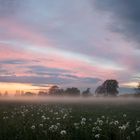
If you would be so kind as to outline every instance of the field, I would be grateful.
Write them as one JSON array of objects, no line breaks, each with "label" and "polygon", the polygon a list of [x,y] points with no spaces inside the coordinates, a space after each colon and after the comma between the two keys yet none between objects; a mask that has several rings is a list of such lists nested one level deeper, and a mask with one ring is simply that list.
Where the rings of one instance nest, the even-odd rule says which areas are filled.
[{"label": "field", "polygon": [[48,100],[41,100],[37,101],[27,100],[0,100],[0,140],[140,140],[140,99],[95,99],[91,100],[85,99],[77,100],[79,99],[72,99],[72,102],[68,100],[63,101],[61,100],[52,101]]}]

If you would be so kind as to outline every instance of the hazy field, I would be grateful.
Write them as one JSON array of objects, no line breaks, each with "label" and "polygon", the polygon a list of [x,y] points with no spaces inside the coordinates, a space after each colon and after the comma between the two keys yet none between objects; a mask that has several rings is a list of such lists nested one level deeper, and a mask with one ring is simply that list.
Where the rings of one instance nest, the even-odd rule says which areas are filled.
[{"label": "hazy field", "polygon": [[38,99],[38,98],[4,98],[0,100],[0,140],[90,140],[94,139],[107,140],[140,140],[140,99],[130,98],[104,98],[106,99],[100,98],[48,98],[46,99],[42,98]]}]

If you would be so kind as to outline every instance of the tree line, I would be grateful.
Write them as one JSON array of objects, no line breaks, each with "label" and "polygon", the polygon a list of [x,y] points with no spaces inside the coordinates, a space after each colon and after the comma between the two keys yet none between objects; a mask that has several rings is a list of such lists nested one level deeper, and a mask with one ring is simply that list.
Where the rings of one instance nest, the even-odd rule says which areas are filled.
[{"label": "tree line", "polygon": [[[101,86],[97,87],[96,91],[95,89],[95,94],[92,94],[90,90],[90,88],[88,88],[82,92],[80,92],[80,91],[77,87],[73,87],[67,88],[65,90],[62,88],[60,88],[56,85],[52,86],[48,91],[39,91],[37,95],[38,95],[39,96],[81,96],[86,97],[94,95],[99,96],[117,96],[118,92],[119,93],[117,89],[118,89],[119,85],[118,87],[118,82],[115,80],[106,80]],[[22,96],[31,96],[35,95],[37,94],[35,94],[31,92],[26,92],[23,94],[22,92]]]},{"label": "tree line", "polygon": [[[101,85],[97,87],[94,94],[92,92],[91,94],[90,88],[88,88],[82,92],[80,92],[80,91],[77,87],[73,87],[67,88],[66,89],[60,88],[56,85],[52,86],[48,91],[40,91],[36,94],[32,92],[16,91],[15,96],[36,96],[34,95],[43,96],[81,96],[86,97],[94,95],[97,96],[117,96],[119,94],[118,87],[119,89],[119,84],[117,80],[111,79],[104,81]],[[139,82],[137,88],[133,89],[135,90],[135,94],[136,94],[140,95],[140,84]],[[8,96],[8,92],[6,91],[3,95],[4,96]],[[0,92],[0,97],[2,94]]]},{"label": "tree line", "polygon": [[86,96],[90,96],[92,95],[90,91],[90,88],[88,88],[84,91],[81,93],[79,89],[77,87],[73,87],[67,88],[65,90],[62,88],[60,88],[56,85],[55,85],[51,87],[50,88],[48,91],[43,91],[41,90],[36,94],[32,92],[27,92],[23,93],[22,91],[22,94],[16,94],[18,93],[14,94],[17,96],[21,95],[19,96],[37,96],[35,95],[40,96],[79,96],[81,95]]}]

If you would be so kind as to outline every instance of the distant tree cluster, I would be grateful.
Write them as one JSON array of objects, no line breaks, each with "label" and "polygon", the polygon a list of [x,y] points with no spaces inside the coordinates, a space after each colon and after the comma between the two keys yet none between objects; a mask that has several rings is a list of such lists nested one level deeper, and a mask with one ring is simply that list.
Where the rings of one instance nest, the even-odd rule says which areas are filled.
[{"label": "distant tree cluster", "polygon": [[8,92],[6,91],[2,94],[0,91],[0,96],[7,97],[8,96]]},{"label": "distant tree cluster", "polygon": [[138,82],[138,84],[136,88],[135,87],[135,92],[136,94],[140,94],[140,82]]},{"label": "distant tree cluster", "polygon": [[95,90],[95,94],[98,96],[115,96],[119,93],[117,89],[118,87],[118,82],[115,80],[114,80],[110,79],[112,80],[107,80]]},{"label": "distant tree cluster", "polygon": [[49,88],[51,89],[44,91],[40,91],[36,94],[31,92],[25,92],[25,94],[22,90],[22,92],[18,91],[16,91],[15,96],[37,96],[35,95],[42,96],[80,96],[80,95],[84,96],[88,96],[92,95],[90,92],[90,88],[88,88],[84,91],[81,93],[79,89],[77,87],[73,87],[67,88],[65,90],[61,88],[60,88],[56,85],[53,86]]},{"label": "distant tree cluster", "polygon": [[44,92],[40,93],[40,91],[38,95],[43,96],[41,95],[45,96],[44,95],[59,96],[80,96],[81,94],[79,89],[75,87],[68,88],[64,90],[65,89],[60,88],[57,86],[52,86],[49,90],[48,92]]},{"label": "distant tree cluster", "polygon": [[[94,95],[90,92],[90,88],[87,88],[85,91],[81,92],[80,91],[77,87],[70,87],[65,89],[61,88],[60,88],[56,85],[53,86],[49,88],[51,89],[47,90],[45,90],[41,91],[43,90],[40,91],[36,94],[32,92],[26,92],[18,90],[16,91],[15,96],[37,96],[35,95],[40,96],[79,96],[88,97]],[[120,92],[118,92],[118,86],[119,88],[117,80],[112,79],[108,80],[107,80],[103,82],[103,84],[98,87],[97,88],[95,91],[95,95],[97,96],[118,96],[116,95]],[[140,93],[140,82],[139,85],[136,90],[137,93]],[[6,91],[3,96],[8,96],[8,92]]]}]

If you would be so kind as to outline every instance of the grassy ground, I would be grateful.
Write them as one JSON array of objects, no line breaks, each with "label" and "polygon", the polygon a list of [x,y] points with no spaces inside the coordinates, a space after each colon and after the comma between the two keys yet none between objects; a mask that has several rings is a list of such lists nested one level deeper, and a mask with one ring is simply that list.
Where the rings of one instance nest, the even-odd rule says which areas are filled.
[{"label": "grassy ground", "polygon": [[132,102],[130,101],[126,103],[118,102],[117,103],[105,101],[106,102],[98,101],[91,103],[59,103],[53,103],[37,102],[39,103],[26,101],[21,102],[9,101],[0,101],[0,140],[90,140],[94,139],[105,140],[140,140],[140,102]]}]

